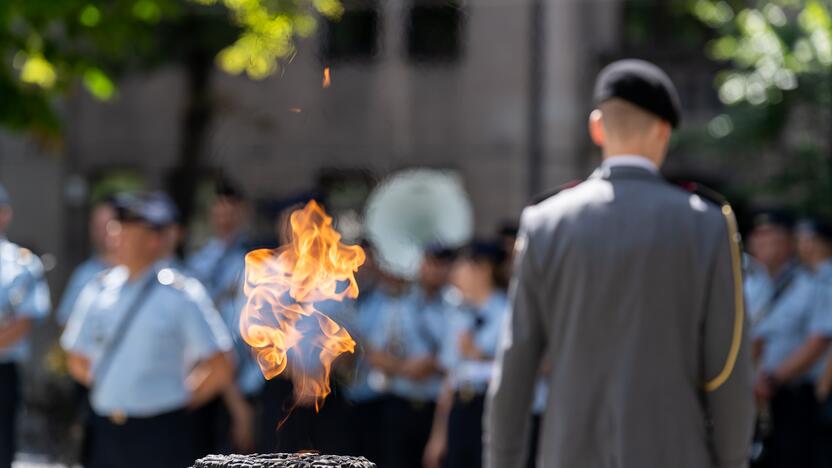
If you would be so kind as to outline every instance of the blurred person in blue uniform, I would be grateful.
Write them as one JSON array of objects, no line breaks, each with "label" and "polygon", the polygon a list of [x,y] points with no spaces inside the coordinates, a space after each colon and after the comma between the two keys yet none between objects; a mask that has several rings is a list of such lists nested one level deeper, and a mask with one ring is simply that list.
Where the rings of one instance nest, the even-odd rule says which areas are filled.
[{"label": "blurred person in blue uniform", "polygon": [[743,283],[743,288],[746,299],[746,308],[749,319],[754,324],[770,299],[773,288],[772,279],[764,265],[751,253],[752,249],[749,249],[749,252],[743,255],[743,270],[744,274]]},{"label": "blurred person in blue uniform", "polygon": [[147,194],[147,199],[149,203],[158,205],[158,209],[167,211],[173,220],[171,224],[163,229],[162,233],[163,239],[163,251],[161,255],[162,259],[160,263],[163,267],[168,267],[181,272],[187,271],[185,266],[178,254],[178,250],[185,238],[185,232],[182,222],[181,213],[173,199],[167,193],[160,191],[156,191]]},{"label": "blurred person in blue uniform", "polygon": [[512,275],[514,259],[514,247],[518,233],[518,227],[516,223],[512,222],[504,222],[499,228],[497,232],[498,238],[501,246],[506,255],[502,263],[499,268],[498,279],[498,285],[507,292]]},{"label": "blurred person in blue uniform", "polygon": [[[785,292],[790,288],[801,268],[800,262],[796,255],[796,249],[793,231],[795,220],[789,211],[777,209],[759,211],[754,216],[752,229],[748,236],[747,248],[749,258],[746,259],[746,267],[745,288],[752,325],[758,323],[769,314]],[[760,354],[758,349],[754,354]]]},{"label": "blurred person in blue uniform", "polygon": [[[813,271],[817,285],[817,292],[816,307],[828,315],[832,315],[832,224],[829,220],[818,217],[804,219],[797,227],[797,248],[800,256]],[[823,369],[820,373],[816,383],[816,395],[820,405],[820,410],[818,426],[819,439],[817,443],[818,454],[816,467],[832,467],[832,400],[829,396],[832,392],[832,360],[828,351],[823,358]]]},{"label": "blurred person in blue uniform", "polygon": [[450,306],[446,296],[448,279],[454,255],[453,251],[436,246],[428,249],[421,265],[417,284],[411,286],[403,280],[387,280],[388,286],[378,293],[378,322],[370,333],[368,357],[372,369],[369,376],[371,385],[378,391],[389,394],[385,406],[385,416],[382,423],[386,428],[386,466],[393,468],[421,467],[421,457],[431,431],[435,405],[442,383],[442,374],[438,361],[439,353],[444,339],[446,319]]},{"label": "blurred person in blue uniform", "polygon": [[114,246],[112,240],[112,236],[108,235],[108,227],[111,227],[115,217],[115,208],[110,198],[95,204],[92,209],[88,226],[91,246],[93,250],[92,255],[74,270],[65,288],[55,315],[58,325],[65,326],[69,319],[70,314],[81,291],[87,284],[102,272],[114,266]]},{"label": "blurred person in blue uniform", "polygon": [[243,281],[244,259],[246,253],[244,233],[247,209],[246,201],[239,190],[225,181],[218,184],[214,199],[211,204],[210,219],[212,230],[212,236],[206,244],[191,254],[186,261],[186,266],[193,275],[203,283],[223,316],[228,320],[235,318],[236,307]]},{"label": "blurred person in blue uniform", "polygon": [[200,282],[164,265],[166,244],[163,231],[175,222],[172,213],[151,197],[140,194],[120,197],[117,203],[116,247],[118,265],[87,285],[79,297],[60,342],[67,352],[69,372],[76,380],[90,388],[91,413],[86,432],[85,467],[90,468],[180,468],[188,465],[200,455],[193,411],[214,398],[231,383],[233,369],[228,354],[232,347],[229,333]]},{"label": "blurred person in blue uniform", "polygon": [[27,338],[34,322],[41,320],[48,316],[51,308],[48,286],[45,279],[43,266],[39,258],[30,251],[11,242],[4,236],[12,218],[11,201],[4,187],[0,186],[0,467],[10,467],[15,454],[15,423],[20,400],[19,395],[20,380],[19,367],[27,359],[29,348]]},{"label": "blurred person in blue uniform", "polygon": [[226,180],[219,180],[210,210],[211,237],[206,244],[191,254],[186,260],[187,271],[203,283],[231,333],[234,341],[234,354],[236,362],[236,385],[229,387],[220,398],[206,406],[201,412],[204,419],[204,427],[214,434],[209,444],[215,452],[252,452],[255,447],[256,408],[264,380],[248,346],[242,340],[239,330],[239,314],[246,301],[242,289],[246,252],[245,228],[248,209],[243,192]]},{"label": "blurred person in blue uniform", "polygon": [[365,241],[362,245],[367,256],[365,262],[356,275],[360,293],[349,309],[350,313],[345,315],[344,325],[357,344],[355,354],[343,356],[336,361],[335,368],[336,374],[344,383],[342,387],[345,401],[344,423],[353,429],[342,435],[347,441],[347,455],[364,456],[380,465],[386,455],[385,447],[386,437],[384,424],[379,423],[384,419],[387,395],[371,386],[369,382],[370,367],[367,357],[370,348],[369,337],[379,324],[385,295],[382,291],[384,280],[384,275],[376,265],[373,248]]},{"label": "blurred person in blue uniform", "polygon": [[426,468],[476,468],[482,465],[482,422],[486,392],[493,375],[495,357],[501,325],[507,312],[507,296],[497,285],[499,268],[506,254],[498,243],[475,241],[461,251],[451,273],[451,284],[455,286],[460,295],[448,315],[447,335],[440,354],[440,363],[447,375],[438,401],[429,442],[425,450],[423,462]]},{"label": "blurred person in blue uniform", "polygon": [[[776,213],[764,213],[757,216],[754,230],[751,234],[753,249],[771,274],[773,286],[752,330],[753,346],[758,363],[758,373],[754,385],[755,398],[763,405],[763,413],[770,410],[770,431],[765,439],[763,456],[755,465],[769,467],[818,466],[820,446],[819,407],[816,397],[816,384],[823,371],[823,358],[832,339],[832,311],[823,299],[818,276],[823,274],[828,257],[816,255],[807,246],[810,227],[802,227],[798,236],[800,248],[796,250],[803,264],[798,267],[790,256],[795,250],[792,219]],[[771,268],[777,265],[771,260],[780,258],[780,268]]]}]

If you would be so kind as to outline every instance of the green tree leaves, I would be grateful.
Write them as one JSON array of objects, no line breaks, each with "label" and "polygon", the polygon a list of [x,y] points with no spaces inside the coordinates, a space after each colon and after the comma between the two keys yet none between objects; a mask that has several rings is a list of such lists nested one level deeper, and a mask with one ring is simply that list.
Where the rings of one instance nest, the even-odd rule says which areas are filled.
[{"label": "green tree leaves", "polygon": [[126,70],[178,59],[175,50],[181,37],[192,31],[194,21],[214,24],[221,20],[227,28],[237,30],[237,37],[219,45],[212,37],[189,38],[189,42],[216,56],[216,64],[226,72],[262,79],[278,70],[282,61],[295,54],[295,39],[313,34],[317,24],[317,16],[338,17],[343,10],[338,0],[0,0],[0,121],[0,125],[22,130],[35,128],[54,133],[58,128],[51,101],[79,82],[95,99],[108,100],[117,95],[116,77]]}]

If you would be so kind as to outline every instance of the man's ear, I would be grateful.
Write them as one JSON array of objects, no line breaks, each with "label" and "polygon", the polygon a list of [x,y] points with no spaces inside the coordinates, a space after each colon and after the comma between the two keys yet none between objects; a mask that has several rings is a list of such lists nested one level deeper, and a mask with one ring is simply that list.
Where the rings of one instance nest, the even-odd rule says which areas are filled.
[{"label": "man's ear", "polygon": [[653,128],[654,136],[662,141],[669,141],[673,130],[672,126],[670,123],[663,120],[657,120],[657,121]]},{"label": "man's ear", "polygon": [[591,112],[589,117],[588,126],[590,136],[594,144],[601,147],[605,144],[606,137],[603,124],[603,115],[601,110],[596,109]]}]

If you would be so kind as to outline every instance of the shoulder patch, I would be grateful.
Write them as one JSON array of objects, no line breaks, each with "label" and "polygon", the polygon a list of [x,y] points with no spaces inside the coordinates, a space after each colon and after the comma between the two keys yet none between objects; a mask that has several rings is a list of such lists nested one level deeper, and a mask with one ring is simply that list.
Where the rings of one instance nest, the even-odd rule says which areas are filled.
[{"label": "shoulder patch", "polygon": [[32,261],[33,253],[28,249],[24,247],[18,247],[16,254],[18,264],[23,265],[28,265]]},{"label": "shoulder patch", "polygon": [[0,259],[7,261],[14,261],[16,249],[14,245],[7,241],[0,240]]},{"label": "shoulder patch", "polygon": [[530,206],[539,204],[548,199],[553,197],[566,190],[571,189],[579,185],[585,181],[582,179],[575,179],[559,186],[555,189],[549,190],[538,195],[533,197],[528,204]]},{"label": "shoulder patch", "polygon": [[102,283],[107,275],[112,271],[112,268],[107,268],[97,273],[93,276],[93,280],[97,282]]},{"label": "shoulder patch", "polygon": [[157,274],[157,281],[164,286],[169,286],[179,290],[184,290],[186,283],[187,277],[178,271],[172,268],[162,268]]},{"label": "shoulder patch", "polygon": [[122,266],[116,266],[104,270],[97,275],[95,279],[102,288],[112,288],[126,281],[128,276],[126,267]]},{"label": "shoulder patch", "polygon": [[675,181],[674,185],[692,194],[698,195],[701,198],[715,204],[720,207],[728,205],[728,201],[722,194],[708,187],[696,182],[684,181]]}]

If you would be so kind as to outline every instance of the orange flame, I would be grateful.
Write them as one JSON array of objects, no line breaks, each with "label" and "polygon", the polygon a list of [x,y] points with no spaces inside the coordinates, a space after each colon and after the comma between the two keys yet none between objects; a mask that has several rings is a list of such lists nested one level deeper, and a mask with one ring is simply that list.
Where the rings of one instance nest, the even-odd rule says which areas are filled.
[{"label": "orange flame", "polygon": [[258,363],[266,379],[271,379],[284,372],[289,364],[289,352],[293,351],[301,361],[306,358],[301,351],[302,345],[311,344],[319,354],[311,372],[308,365],[291,366],[291,373],[295,386],[295,395],[298,401],[314,401],[317,410],[331,390],[329,375],[333,361],[344,352],[354,352],[355,342],[344,328],[314,307],[314,303],[327,300],[342,301],[346,298],[356,298],[359,293],[355,274],[365,260],[364,251],[358,246],[348,246],[341,243],[341,235],[332,227],[332,220],[315,201],[310,201],[305,208],[292,213],[290,220],[292,238],[290,243],[274,250],[266,249],[252,251],[246,255],[245,283],[244,288],[247,302],[241,313],[240,329],[243,339],[255,352]]},{"label": "orange flame", "polygon": [[325,67],[324,70],[322,87],[325,88],[329,88],[331,85],[331,76],[330,67]]}]

